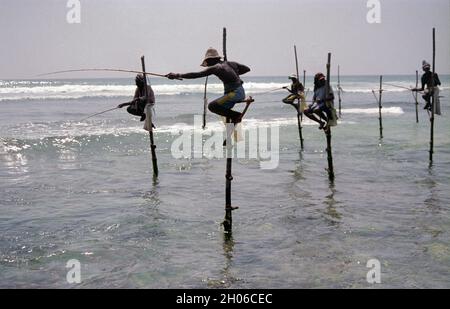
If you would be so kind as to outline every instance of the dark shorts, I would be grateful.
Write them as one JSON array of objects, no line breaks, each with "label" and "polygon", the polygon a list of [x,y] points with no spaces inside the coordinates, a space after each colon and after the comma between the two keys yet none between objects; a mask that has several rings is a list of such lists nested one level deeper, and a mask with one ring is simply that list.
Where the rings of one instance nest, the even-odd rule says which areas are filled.
[{"label": "dark shorts", "polygon": [[290,95],[283,99],[283,103],[289,104],[293,104],[295,101],[299,99],[299,96],[294,94],[290,94]]},{"label": "dark shorts", "polygon": [[236,103],[245,100],[245,91],[243,87],[239,86],[238,88],[232,91],[225,94],[221,97],[213,101],[217,104],[229,109],[232,109]]}]

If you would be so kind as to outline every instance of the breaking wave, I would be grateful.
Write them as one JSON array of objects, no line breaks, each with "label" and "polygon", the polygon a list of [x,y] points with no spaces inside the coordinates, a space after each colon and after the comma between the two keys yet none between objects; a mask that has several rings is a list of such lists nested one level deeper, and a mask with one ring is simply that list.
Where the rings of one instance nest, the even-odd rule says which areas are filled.
[{"label": "breaking wave", "polygon": [[[76,83],[64,81],[0,81],[0,101],[48,100],[63,100],[89,98],[106,98],[131,97],[134,93],[135,89],[134,85],[101,83],[95,82],[80,82]],[[190,83],[164,84],[154,84],[152,86],[157,96],[194,95],[204,94],[204,85],[202,82],[194,83]],[[255,82],[251,81],[245,83],[246,92],[250,95],[281,92],[286,92],[280,88],[288,86],[288,82],[284,83],[272,82]],[[372,90],[378,88],[377,84],[364,82],[353,82],[342,86],[344,93],[353,93],[370,94]],[[223,93],[223,85],[219,83],[208,84],[208,94],[219,94]],[[384,90],[390,92],[407,92],[408,90],[385,85]],[[410,87],[406,82],[399,82],[399,86]],[[443,90],[450,89],[449,87],[442,87]]]}]

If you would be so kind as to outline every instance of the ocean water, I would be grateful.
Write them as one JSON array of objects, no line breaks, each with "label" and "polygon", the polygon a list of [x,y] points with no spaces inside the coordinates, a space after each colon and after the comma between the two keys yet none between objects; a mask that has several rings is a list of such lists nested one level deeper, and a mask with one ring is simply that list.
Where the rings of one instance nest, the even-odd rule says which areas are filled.
[{"label": "ocean water", "polygon": [[[409,91],[387,85],[383,94],[384,139],[379,138],[378,106],[371,91],[378,88],[378,76],[347,76],[342,78],[343,97],[342,114],[339,124],[333,131],[333,150],[336,178],[332,184],[327,178],[326,138],[314,123],[304,120],[305,150],[300,152],[296,115],[292,107],[284,105],[280,100],[288,94],[283,90],[270,91],[289,84],[285,77],[245,77],[246,92],[256,99],[243,123],[245,130],[277,125],[279,130],[279,164],[274,170],[260,169],[261,158],[234,159],[232,188],[233,204],[240,207],[233,215],[233,233],[231,237],[224,235],[221,225],[224,216],[225,160],[220,158],[175,159],[171,150],[183,129],[201,134],[201,130],[193,128],[194,115],[202,115],[204,80],[175,82],[158,79],[151,80],[157,99],[155,137],[160,174],[159,180],[153,180],[148,135],[137,118],[120,109],[82,121],[84,117],[130,100],[134,91],[133,78],[109,79],[0,81],[0,288],[7,288],[293,288],[373,288],[366,280],[368,260],[377,259],[381,264],[381,288],[450,288],[450,76],[442,76],[441,100],[443,115],[436,117],[434,164],[430,167],[428,159],[430,123],[420,98],[420,122],[416,124],[414,99]],[[81,265],[81,284],[69,284],[66,279],[68,260],[77,259]],[[221,120],[208,113],[204,140],[222,130]],[[386,76],[384,81],[407,87],[415,85],[415,76]],[[220,95],[222,87],[214,78],[207,87],[210,100]],[[309,77],[305,88],[313,86]]]}]

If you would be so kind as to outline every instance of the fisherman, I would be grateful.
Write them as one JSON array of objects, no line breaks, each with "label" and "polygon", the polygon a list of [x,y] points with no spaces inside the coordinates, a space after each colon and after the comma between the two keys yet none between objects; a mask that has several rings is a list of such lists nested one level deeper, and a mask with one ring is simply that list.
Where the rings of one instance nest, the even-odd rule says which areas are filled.
[{"label": "fisherman", "polygon": [[[117,107],[121,108],[125,106],[128,106],[127,110],[130,114],[141,117],[140,121],[144,121],[146,118],[146,107],[148,103],[152,107],[155,103],[155,96],[152,87],[149,85],[147,85],[147,92],[148,96],[146,99],[145,84],[145,78],[143,74],[138,74],[135,79],[136,88],[133,101],[126,103],[121,104]],[[153,128],[154,126],[153,122],[152,124]]]},{"label": "fisherman", "polygon": [[289,78],[292,82],[290,90],[288,87],[283,87],[283,89],[287,89],[290,93],[287,97],[282,100],[283,103],[291,105],[298,109],[298,105],[295,101],[299,100],[304,91],[304,87],[302,83],[301,82],[300,83],[296,74],[292,74]]},{"label": "fisherman", "polygon": [[324,73],[317,73],[314,78],[314,91],[313,102],[304,112],[305,116],[316,122],[320,124],[319,130],[323,130],[321,129],[327,130],[332,121],[334,120],[335,116],[332,111],[333,107],[334,94],[332,89],[330,86],[328,95],[326,95],[326,79]]},{"label": "fisherman", "polygon": [[433,74],[431,71],[431,66],[428,62],[424,60],[422,64],[422,68],[424,72],[421,79],[422,84],[422,88],[415,88],[411,90],[417,92],[424,91],[424,95],[421,97],[426,101],[426,105],[423,109],[431,111],[431,98],[434,94],[434,91],[433,86],[436,87],[440,86],[441,84],[437,73],[434,73],[434,84],[433,81],[433,77],[432,79]]},{"label": "fisherman", "polygon": [[207,68],[200,72],[180,74],[178,73],[169,73],[166,78],[173,79],[194,79],[214,75],[218,77],[224,84],[224,95],[208,104],[208,109],[212,112],[230,119],[235,124],[242,122],[242,114],[232,109],[236,103],[244,101],[246,98],[242,80],[241,80],[240,76],[249,72],[251,70],[246,66],[236,62],[226,61],[222,61],[217,49],[209,48],[201,65],[202,66]]}]

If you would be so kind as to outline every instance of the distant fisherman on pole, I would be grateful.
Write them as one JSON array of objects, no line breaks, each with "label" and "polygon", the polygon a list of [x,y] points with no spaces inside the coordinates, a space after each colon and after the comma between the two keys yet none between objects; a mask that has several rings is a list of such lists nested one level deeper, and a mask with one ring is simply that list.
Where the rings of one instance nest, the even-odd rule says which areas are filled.
[{"label": "distant fisherman on pole", "polygon": [[235,124],[242,122],[242,114],[236,111],[232,110],[235,104],[246,100],[245,91],[243,87],[243,82],[239,76],[249,72],[251,70],[246,66],[236,62],[226,61],[222,61],[217,49],[209,48],[206,53],[204,60],[201,65],[208,68],[200,72],[183,74],[173,73],[169,73],[166,78],[173,79],[194,79],[214,75],[218,77],[224,84],[224,95],[221,97],[209,103],[208,109],[212,112],[230,119]]},{"label": "distant fisherman on pole", "polygon": [[[146,101],[145,82],[143,74],[138,74],[135,79],[136,88],[133,101],[129,103],[123,103],[117,107],[121,108],[125,106],[128,106],[127,110],[130,114],[141,117],[140,122],[144,121],[146,118],[146,107],[148,103],[152,107],[155,103],[155,96],[152,87],[148,84],[147,89],[148,97]],[[149,129],[150,128],[144,127],[148,132]],[[152,124],[153,128],[154,126],[153,122]]]},{"label": "distant fisherman on pole", "polygon": [[434,74],[434,89],[432,88],[433,86],[432,76],[433,74],[431,71],[431,65],[424,60],[422,64],[422,68],[425,73],[422,76],[421,80],[422,84],[422,88],[415,88],[411,90],[416,92],[425,91],[424,95],[422,96],[425,101],[426,101],[426,105],[423,109],[431,111],[431,98],[434,94],[437,89],[437,91],[440,89],[436,88],[441,85],[439,78],[437,73]]},{"label": "distant fisherman on pole", "polygon": [[296,74],[292,74],[289,78],[292,82],[290,90],[288,87],[283,87],[283,89],[287,89],[290,93],[287,97],[283,99],[283,103],[291,105],[298,109],[298,103],[295,102],[302,98],[302,94],[304,97],[304,86],[299,80]]}]

